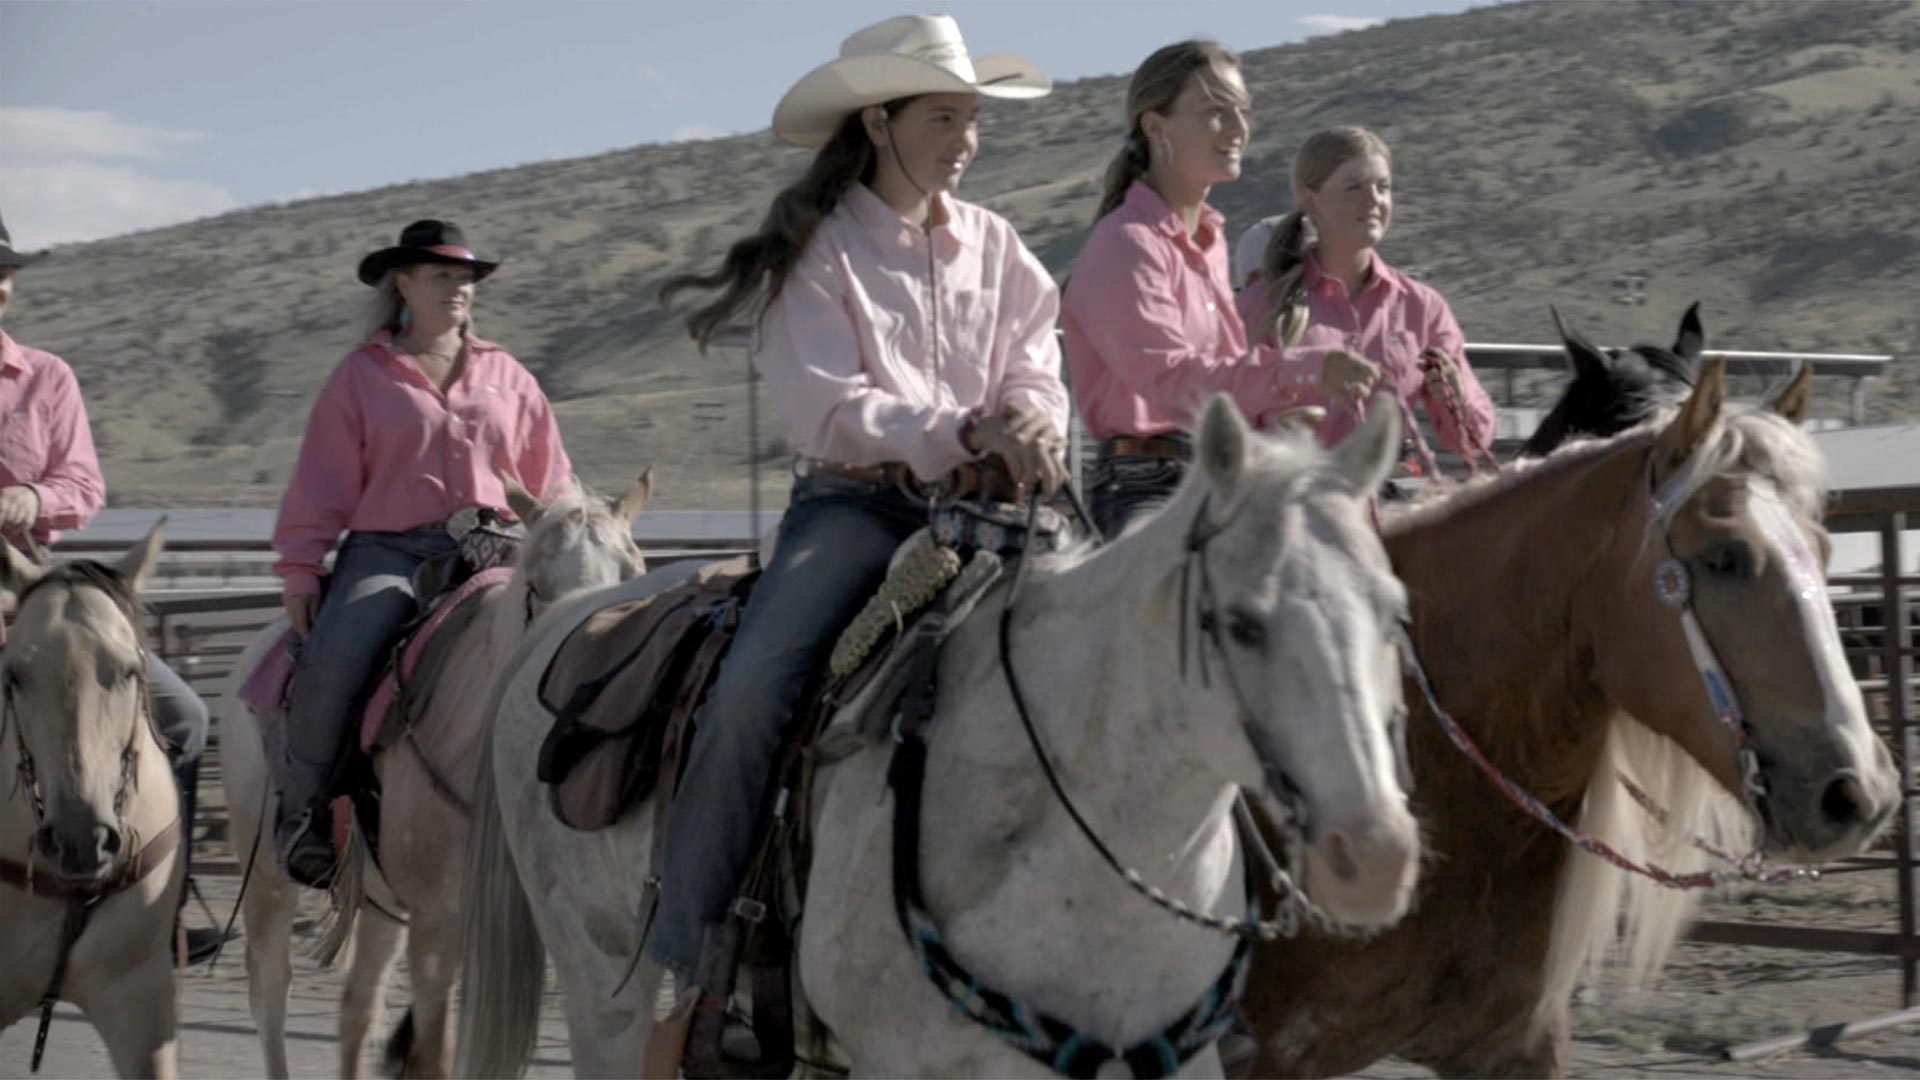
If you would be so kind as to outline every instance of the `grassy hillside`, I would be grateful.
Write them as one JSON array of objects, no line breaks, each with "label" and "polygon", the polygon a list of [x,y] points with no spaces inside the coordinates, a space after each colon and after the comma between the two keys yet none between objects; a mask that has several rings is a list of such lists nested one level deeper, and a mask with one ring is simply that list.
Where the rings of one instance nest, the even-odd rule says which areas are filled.
[{"label": "grassy hillside", "polygon": [[[1726,347],[1910,352],[1920,333],[1913,283],[1920,268],[1920,4],[1837,3],[1523,4],[1407,21],[1245,56],[1257,112],[1245,178],[1213,194],[1234,228],[1286,207],[1288,162],[1302,137],[1322,125],[1360,122],[1396,147],[1397,222],[1385,252],[1445,291],[1473,340],[1547,340],[1550,301],[1605,339],[1665,333],[1688,301],[1703,300],[1712,341]],[[366,290],[351,277],[356,260],[417,216],[451,217],[507,265],[481,291],[479,331],[505,344],[545,380],[583,478],[610,487],[646,460],[663,467],[662,506],[743,505],[749,465],[743,356],[697,353],[651,295],[666,274],[712,263],[805,161],[764,134],[660,145],[262,208],[57,251],[23,276],[9,332],[68,357],[81,375],[116,503],[273,503],[290,467],[311,393],[354,340]],[[983,123],[983,151],[962,192],[1007,214],[1057,275],[1067,272],[1090,220],[1100,172],[1119,144],[1124,77],[1067,83],[1042,104],[994,106]],[[1868,398],[1876,417],[1920,412],[1920,366],[1909,360]],[[777,420],[763,413],[763,475],[783,483],[786,448]],[[1651,275],[1645,308],[1615,306],[1611,280],[1629,270]]]}]

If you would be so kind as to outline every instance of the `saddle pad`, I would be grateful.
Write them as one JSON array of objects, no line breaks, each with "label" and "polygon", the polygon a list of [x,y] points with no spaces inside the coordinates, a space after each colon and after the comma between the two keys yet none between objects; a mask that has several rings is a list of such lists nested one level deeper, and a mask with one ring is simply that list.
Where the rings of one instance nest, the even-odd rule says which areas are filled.
[{"label": "saddle pad", "polygon": [[240,698],[255,715],[262,715],[283,708],[294,670],[294,664],[288,648],[293,633],[289,626],[278,636],[250,673],[238,692]]},{"label": "saddle pad", "polygon": [[573,828],[588,830],[610,826],[651,792],[659,772],[665,733],[673,719],[690,715],[717,666],[744,598],[756,576],[750,556],[705,564],[685,581],[648,596],[612,604],[589,615],[563,642],[541,679],[540,700],[556,720],[540,750],[536,776],[549,785],[555,816]]},{"label": "saddle pad", "polygon": [[[450,643],[459,639],[460,633],[480,612],[481,605],[467,602],[506,584],[514,572],[509,567],[495,567],[470,577],[451,593],[436,600],[430,614],[398,649],[397,672],[391,663],[380,678],[362,716],[360,743],[362,751],[372,755],[381,745],[381,734],[396,703],[405,704],[417,714],[425,709],[426,694],[417,692],[410,700],[402,694],[402,681],[421,683],[422,690],[430,684],[440,664],[432,665],[433,670],[421,672],[421,661],[431,643],[441,639],[441,631],[451,628],[454,632],[445,635],[444,641]],[[444,645],[434,651],[436,660],[444,662],[449,651]],[[416,681],[416,673],[426,677]]]}]

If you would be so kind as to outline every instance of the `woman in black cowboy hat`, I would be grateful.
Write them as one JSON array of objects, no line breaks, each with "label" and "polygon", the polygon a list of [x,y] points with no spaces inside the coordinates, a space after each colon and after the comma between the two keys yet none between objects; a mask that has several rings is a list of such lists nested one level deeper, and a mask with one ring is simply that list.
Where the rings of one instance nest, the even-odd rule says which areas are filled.
[{"label": "woman in black cowboy hat", "polygon": [[[301,648],[289,700],[286,760],[278,763],[279,808],[275,847],[289,876],[312,885],[328,879],[332,867],[326,784],[369,682],[416,609],[411,577],[419,563],[455,548],[444,523],[461,509],[507,506],[500,474],[509,473],[545,502],[570,484],[570,464],[549,404],[533,376],[500,346],[474,336],[471,321],[476,284],[500,265],[475,255],[457,225],[429,218],[405,227],[397,244],[371,253],[358,266],[358,280],[376,289],[365,342],[338,365],[313,406],[296,466],[282,501],[273,540],[286,611]],[[322,564],[344,530],[331,573]]]}]

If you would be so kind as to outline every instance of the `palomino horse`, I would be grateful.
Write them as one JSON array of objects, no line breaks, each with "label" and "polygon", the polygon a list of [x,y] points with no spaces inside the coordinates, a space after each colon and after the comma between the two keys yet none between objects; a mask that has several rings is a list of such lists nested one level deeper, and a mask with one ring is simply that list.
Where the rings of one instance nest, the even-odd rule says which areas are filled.
[{"label": "palomino horse", "polygon": [[[1884,825],[1897,801],[1898,781],[1885,746],[1872,734],[1823,589],[1820,457],[1795,424],[1807,400],[1805,373],[1768,409],[1726,414],[1723,361],[1708,359],[1678,412],[1603,442],[1578,443],[1388,524],[1386,542],[1413,604],[1413,637],[1438,701],[1499,770],[1556,816],[1633,860],[1683,872],[1703,867],[1692,838],[1759,848],[1794,861],[1824,861],[1860,850]],[[1574,849],[1498,788],[1444,733],[1417,690],[1409,742],[1419,813],[1435,859],[1410,917],[1367,943],[1308,936],[1263,950],[1244,1006],[1260,1040],[1257,1075],[1333,1075],[1395,1053],[1447,1075],[1560,1075],[1566,1070],[1571,989],[1620,944],[1638,978],[1656,972],[1691,911],[1692,898]],[[1620,778],[1631,777],[1667,815],[1664,826],[1634,801]],[[1567,345],[1593,363],[1598,352],[1572,336]]]},{"label": "palomino horse", "polygon": [[[373,760],[382,790],[379,867],[369,875],[364,844],[353,844],[348,858],[362,865],[340,875],[364,894],[338,897],[342,927],[352,927],[353,948],[341,1006],[341,1075],[361,1076],[364,1043],[380,1008],[386,974],[405,928],[413,1005],[388,1056],[410,1076],[448,1075],[451,1067],[453,1030],[448,1020],[457,961],[466,809],[477,762],[491,676],[536,616],[565,595],[624,581],[645,569],[631,534],[631,523],[651,495],[650,469],[625,494],[610,503],[577,490],[544,507],[513,483],[507,487],[513,510],[529,528],[510,580],[476,602],[486,605],[456,640],[412,736]],[[251,1005],[270,1076],[286,1077],[285,1012],[290,976],[290,937],[299,889],[276,866],[268,842],[273,794],[257,720],[235,691],[286,626],[281,619],[265,629],[246,650],[227,694],[221,745],[235,851],[252,852],[253,874],[243,899]]]},{"label": "palomino horse", "polygon": [[136,598],[161,549],[162,522],[114,568],[92,563],[37,565],[0,540],[0,588],[20,597],[18,616],[0,663],[0,904],[0,1029],[37,1010],[45,994],[78,1004],[104,1040],[116,1071],[125,1076],[171,1077],[177,1075],[177,1011],[170,945],[184,868],[178,856],[183,823],[170,767],[152,726],[147,688],[144,623]]},{"label": "palomino horse", "polygon": [[[1304,892],[1326,915],[1358,928],[1388,925],[1406,910],[1420,849],[1397,779],[1392,727],[1401,709],[1395,643],[1404,598],[1366,517],[1367,500],[1393,463],[1398,423],[1387,410],[1330,456],[1303,434],[1275,439],[1251,434],[1230,402],[1216,398],[1203,412],[1193,474],[1168,508],[1104,548],[1031,559],[1016,599],[1004,585],[943,645],[933,722],[925,756],[917,853],[925,899],[911,941],[894,906],[889,740],[878,740],[822,772],[807,911],[800,928],[799,977],[808,999],[863,1075],[1031,1075],[1050,1071],[1000,1034],[961,1015],[922,970],[929,949],[971,968],[974,980],[945,983],[979,1005],[988,986],[1014,999],[1011,1016],[1050,1015],[1075,1035],[1044,1051],[1133,1046],[1170,1074],[1218,1073],[1212,1023],[1152,1038],[1174,1018],[1211,1008],[1224,1025],[1245,951],[1235,938],[1172,916],[1123,881],[1069,816],[1063,790],[1117,855],[1168,897],[1199,911],[1240,920],[1246,911],[1241,840],[1233,825],[1235,788],[1304,813]],[[650,962],[616,995],[637,946],[634,913],[648,869],[650,806],[605,831],[576,833],[555,820],[532,767],[546,721],[537,686],[558,644],[589,610],[664,587],[652,578],[570,604],[530,635],[503,671],[469,850],[471,893],[463,939],[462,1074],[511,1076],[526,1066],[549,949],[565,986],[574,1068],[582,1075],[631,1074],[638,1066],[661,974]],[[1035,742],[1058,770],[1059,791],[1050,789]]]}]

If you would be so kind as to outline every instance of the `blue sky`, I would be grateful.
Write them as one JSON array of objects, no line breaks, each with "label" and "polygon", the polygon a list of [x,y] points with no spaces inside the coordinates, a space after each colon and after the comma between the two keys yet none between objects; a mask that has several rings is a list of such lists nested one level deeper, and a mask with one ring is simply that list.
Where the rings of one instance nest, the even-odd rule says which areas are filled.
[{"label": "blue sky", "polygon": [[[0,0],[0,210],[21,247],[75,242],[201,217],[232,208],[610,150],[637,144],[762,129],[778,97],[800,74],[833,56],[848,31],[915,7],[895,2],[781,0],[681,2],[522,0],[407,2],[203,2],[96,3]],[[1398,17],[1464,10],[1464,0],[1072,0],[965,0],[929,5],[957,17],[973,52],[1026,52],[1057,80],[1124,72],[1160,43],[1202,33],[1241,50],[1273,45]]]}]

